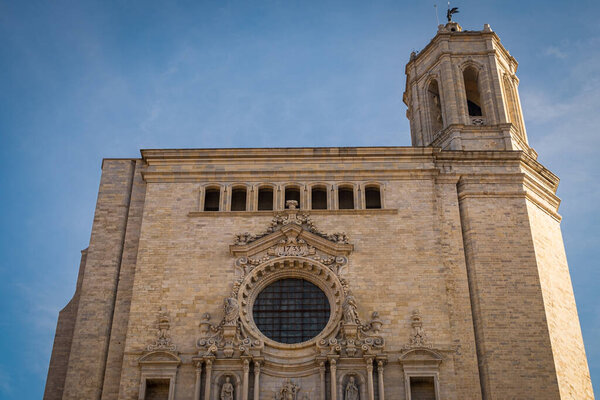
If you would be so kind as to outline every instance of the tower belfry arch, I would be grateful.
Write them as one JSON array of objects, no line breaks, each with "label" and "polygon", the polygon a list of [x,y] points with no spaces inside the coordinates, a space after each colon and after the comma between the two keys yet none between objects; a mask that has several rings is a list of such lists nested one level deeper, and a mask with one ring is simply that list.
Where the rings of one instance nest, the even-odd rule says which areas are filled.
[{"label": "tower belfry arch", "polygon": [[[515,73],[518,64],[501,43],[498,37],[486,23],[482,31],[464,31],[457,22],[450,21],[445,25],[440,25],[437,34],[427,46],[417,54],[413,52],[406,68],[406,88],[403,99],[408,108],[407,115],[410,120],[413,146],[433,146],[451,150],[521,150],[535,157],[535,152],[529,147],[522,117]],[[515,77],[506,81],[505,76]]]}]

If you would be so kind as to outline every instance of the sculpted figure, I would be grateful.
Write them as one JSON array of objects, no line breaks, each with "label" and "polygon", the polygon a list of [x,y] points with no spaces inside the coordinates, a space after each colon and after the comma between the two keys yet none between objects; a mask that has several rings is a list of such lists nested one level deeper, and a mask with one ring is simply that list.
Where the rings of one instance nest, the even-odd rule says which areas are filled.
[{"label": "sculpted figure", "polygon": [[236,325],[239,315],[239,307],[238,303],[236,299],[231,297],[225,299],[224,304],[224,309],[225,315],[224,319],[225,325],[230,326]]},{"label": "sculpted figure", "polygon": [[352,294],[348,294],[342,306],[344,315],[344,323],[356,324],[359,322],[358,315],[356,309],[357,308],[355,299]]},{"label": "sculpted figure", "polygon": [[356,385],[354,376],[351,376],[346,386],[345,392],[345,396],[344,400],[359,400],[359,393],[358,386]]},{"label": "sculpted figure", "polygon": [[292,382],[289,378],[284,384],[282,388],[276,396],[276,400],[296,400],[298,391],[300,390],[300,387]]},{"label": "sculpted figure", "polygon": [[225,382],[226,383],[223,383],[220,395],[220,400],[233,400],[234,390],[233,386],[230,381],[230,377],[228,376],[227,375]]}]

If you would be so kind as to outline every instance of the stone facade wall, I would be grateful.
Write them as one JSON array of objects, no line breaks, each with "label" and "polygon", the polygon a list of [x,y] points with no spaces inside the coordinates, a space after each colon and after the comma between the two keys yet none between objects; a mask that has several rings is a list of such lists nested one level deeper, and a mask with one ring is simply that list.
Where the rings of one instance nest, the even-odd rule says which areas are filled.
[{"label": "stone facade wall", "polygon": [[561,399],[593,399],[593,393],[578,316],[559,223],[557,218],[530,202],[528,206],[529,218],[538,267],[550,337],[560,391]]},{"label": "stone facade wall", "polygon": [[112,326],[102,393],[102,399],[115,399],[118,395],[127,328],[129,320],[129,311],[132,294],[139,238],[142,221],[142,215],[144,206],[146,186],[141,174],[144,163],[140,160],[136,160],[127,220],[124,244],[114,311],[112,319]]},{"label": "stone facade wall", "polygon": [[82,252],[78,276],[75,293],[67,305],[60,311],[57,324],[45,390],[44,395],[44,400],[58,400],[62,399],[72,342],[81,290],[81,286],[85,268],[87,250],[83,250]]},{"label": "stone facade wall", "polygon": [[[470,285],[482,388],[484,398],[560,399],[536,261],[532,242],[524,196],[481,195],[464,193],[460,204]],[[472,188],[463,187],[460,193]]]},{"label": "stone facade wall", "polygon": [[[181,362],[176,368],[175,399],[186,400],[206,390],[207,365],[203,365],[198,390],[195,360],[203,313],[210,312],[216,325],[222,317],[222,305],[240,274],[229,248],[238,232],[262,233],[278,211],[198,212],[202,188],[209,183],[225,187],[243,180],[251,186],[266,181],[268,176],[292,176],[284,181],[269,179],[277,188],[291,182],[305,184],[324,181],[332,187],[343,181],[361,187],[367,182],[378,182],[382,189],[384,209],[328,210],[309,211],[313,222],[323,233],[346,232],[354,248],[342,273],[353,291],[361,318],[366,319],[377,310],[383,323],[381,334],[385,339],[383,377],[387,399],[405,399],[407,364],[402,359],[413,334],[412,313],[419,309],[429,345],[440,355],[437,381],[440,399],[593,398],[570,286],[556,288],[552,275],[568,275],[557,222],[531,204],[540,200],[525,196],[523,170],[542,183],[540,164],[515,154],[449,152],[421,149],[354,149],[350,156],[347,149],[281,149],[290,156],[259,161],[263,149],[245,150],[245,159],[229,155],[220,160],[186,161],[185,167],[165,156],[149,153],[143,161],[105,161],[93,231],[81,292],[64,398],[83,398],[138,399],[142,372],[139,360],[156,340],[161,307],[169,316],[169,337]],[[261,366],[260,398],[272,399],[286,377],[292,376],[312,399],[321,398],[318,365],[311,369],[294,367],[295,351],[288,351],[290,366],[267,363]],[[244,365],[236,360],[216,359],[212,367],[212,398],[216,398],[223,372],[235,375],[239,394]],[[365,390],[365,363],[341,358],[337,377],[350,372],[362,377],[361,390]],[[562,333],[565,325],[571,332],[568,341]],[[253,181],[245,175],[253,170]],[[329,171],[325,181],[321,171]]]},{"label": "stone facade wall", "polygon": [[78,309],[64,390],[63,399],[100,399],[105,370],[107,352],[111,328],[112,317],[122,254],[135,161],[130,160],[104,160],[97,204],[81,289]]}]

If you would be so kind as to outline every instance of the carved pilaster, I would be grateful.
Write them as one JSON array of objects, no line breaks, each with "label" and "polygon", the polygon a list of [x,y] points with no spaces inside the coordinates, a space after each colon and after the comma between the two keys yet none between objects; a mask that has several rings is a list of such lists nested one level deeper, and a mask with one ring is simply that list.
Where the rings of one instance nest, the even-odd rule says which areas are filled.
[{"label": "carved pilaster", "polygon": [[261,366],[260,361],[254,361],[254,394],[253,398],[256,400],[259,400],[260,392],[260,375],[261,369],[260,371]]},{"label": "carved pilaster", "polygon": [[385,400],[384,387],[384,368],[385,360],[383,359],[378,359],[377,362],[378,380],[378,384],[379,400]]},{"label": "carved pilaster", "polygon": [[330,357],[329,360],[330,365],[331,383],[331,397],[330,395],[331,400],[336,400],[337,396],[337,359],[334,357]]},{"label": "carved pilaster", "polygon": [[206,359],[205,357],[206,368],[205,389],[204,399],[206,400],[210,400],[211,399],[212,373],[212,365],[214,358],[215,357],[207,357]]},{"label": "carved pilaster", "polygon": [[319,361],[320,382],[320,394],[321,400],[326,400],[326,378],[325,373],[326,375],[326,369],[325,362],[326,361],[323,360]]},{"label": "carved pilaster", "polygon": [[197,361],[196,364],[196,376],[195,381],[194,396],[194,400],[200,400],[201,382],[202,365],[202,361]]},{"label": "carved pilaster", "polygon": [[243,371],[242,392],[242,399],[244,400],[248,400],[249,379],[249,375],[250,361],[248,358],[244,358],[243,361]]},{"label": "carved pilaster", "polygon": [[373,371],[373,357],[366,357],[365,359],[366,363],[367,375],[368,397],[369,400],[374,400],[374,392]]}]

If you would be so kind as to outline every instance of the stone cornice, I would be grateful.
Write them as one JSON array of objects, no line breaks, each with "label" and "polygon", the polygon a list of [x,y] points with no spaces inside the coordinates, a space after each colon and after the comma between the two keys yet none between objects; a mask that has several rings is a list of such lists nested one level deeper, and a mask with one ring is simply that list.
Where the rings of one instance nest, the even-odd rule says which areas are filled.
[{"label": "stone cornice", "polygon": [[[481,37],[482,40],[492,40],[494,48],[482,53],[493,53],[497,50],[498,51],[515,65],[515,71],[518,64],[516,60],[510,54],[506,48],[502,44],[497,34],[492,31],[462,31],[460,32],[438,32],[420,52],[406,64],[405,71],[406,75],[409,75],[409,71],[418,60],[433,52],[440,43],[445,41],[460,40],[466,37],[469,37],[471,41],[473,37]],[[453,52],[443,51],[440,55],[444,54],[459,55],[463,55],[462,53],[458,52]],[[473,52],[463,54],[465,55],[470,55],[474,54]]]},{"label": "stone cornice", "polygon": [[[431,147],[334,147],[330,148],[263,148],[241,149],[187,149],[141,150],[146,166],[141,173],[146,182],[250,182],[256,183],[281,181],[286,182],[292,177],[294,181],[353,181],[433,179],[442,183],[444,175],[451,174],[454,181],[473,178],[482,183],[517,183],[523,185],[523,192],[511,189],[507,192],[524,196],[554,217],[560,219],[557,210],[561,200],[555,195],[560,179],[531,156],[523,151],[452,151]],[[243,212],[240,216],[258,215],[254,213]],[[498,196],[505,189],[498,188]],[[203,212],[202,216],[213,216]],[[190,216],[200,216],[191,212]],[[223,215],[223,211],[214,215]]]},{"label": "stone cornice", "polygon": [[389,147],[327,147],[269,148],[228,148],[206,149],[157,149],[141,150],[142,159],[150,166],[160,164],[170,164],[174,162],[179,165],[189,162],[202,162],[217,163],[222,160],[229,164],[233,160],[242,160],[254,162],[261,161],[285,160],[285,162],[304,161],[308,160],[320,162],[339,162],[346,159],[387,160],[391,158],[416,159],[414,160],[426,159],[439,150],[431,147],[405,147],[391,146]]}]

